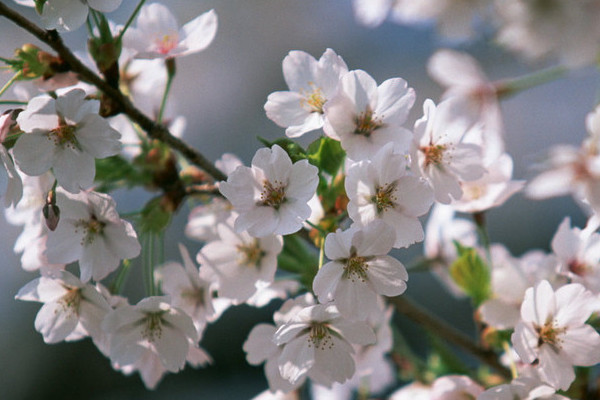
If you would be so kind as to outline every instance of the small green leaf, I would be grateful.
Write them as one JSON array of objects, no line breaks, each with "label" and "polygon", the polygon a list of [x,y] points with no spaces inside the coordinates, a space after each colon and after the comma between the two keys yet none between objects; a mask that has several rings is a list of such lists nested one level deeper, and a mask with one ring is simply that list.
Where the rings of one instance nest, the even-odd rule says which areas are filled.
[{"label": "small green leaf", "polygon": [[474,248],[464,247],[457,242],[455,242],[459,256],[450,267],[449,271],[451,276],[457,285],[465,291],[472,299],[477,307],[490,297],[491,293],[491,276],[489,268]]},{"label": "small green leaf", "polygon": [[141,213],[141,219],[138,226],[140,233],[160,233],[168,226],[171,220],[172,213],[164,209],[161,202],[162,197],[155,197],[147,203]]},{"label": "small green leaf", "polygon": [[281,138],[271,142],[261,137],[256,137],[260,142],[267,147],[271,148],[273,145],[277,145],[287,152],[291,159],[294,163],[300,160],[308,158],[306,152],[300,145],[293,141],[289,139],[285,138]]},{"label": "small green leaf", "polygon": [[307,150],[309,162],[318,167],[320,171],[323,171],[334,177],[344,161],[345,153],[341,146],[339,141],[323,136],[310,144]]},{"label": "small green leaf", "polygon": [[41,15],[43,11],[44,4],[45,4],[47,0],[34,0],[35,4],[35,8],[38,13],[39,14]]},{"label": "small green leaf", "polygon": [[130,188],[139,185],[144,185],[151,179],[140,172],[128,161],[119,155],[113,156],[101,159],[96,159],[96,172],[95,181],[99,183],[97,191],[105,192],[113,190],[120,187],[125,187]]}]

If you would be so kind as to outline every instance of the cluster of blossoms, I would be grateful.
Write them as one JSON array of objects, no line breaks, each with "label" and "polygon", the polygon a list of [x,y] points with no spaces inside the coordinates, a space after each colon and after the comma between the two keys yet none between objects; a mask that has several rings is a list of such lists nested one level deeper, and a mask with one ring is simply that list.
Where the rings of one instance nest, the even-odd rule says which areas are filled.
[{"label": "cluster of blossoms", "polygon": [[[27,106],[5,111],[0,118],[0,158],[6,219],[24,230],[15,244],[25,270],[41,274],[18,291],[17,299],[43,303],[34,324],[47,344],[90,338],[116,369],[128,374],[138,371],[147,387],[154,389],[164,374],[213,361],[200,345],[205,329],[233,305],[247,304],[260,308],[275,299],[283,300],[271,323],[255,325],[243,347],[250,365],[263,364],[270,392],[259,397],[285,398],[309,381],[314,398],[349,398],[356,389],[378,393],[391,389],[396,380],[388,354],[394,346],[391,300],[407,291],[408,269],[389,253],[424,241],[424,265],[433,270],[455,295],[471,297],[483,343],[504,357],[481,377],[453,374],[416,374],[411,352],[396,350],[397,364],[421,380],[393,392],[391,399],[563,399],[578,377],[575,368],[600,364],[600,343],[596,315],[600,310],[600,170],[600,108],[588,114],[588,136],[580,147],[562,146],[551,151],[545,170],[529,183],[512,178],[513,161],[505,148],[499,98],[516,90],[507,82],[490,82],[473,57],[449,49],[435,53],[427,66],[431,76],[447,89],[440,101],[424,100],[421,117],[410,127],[407,120],[416,100],[415,90],[401,77],[379,83],[364,70],[350,70],[343,59],[329,48],[317,59],[302,51],[292,51],[283,59],[283,74],[289,90],[270,93],[264,107],[267,117],[284,129],[286,136],[257,151],[249,167],[229,153],[219,159],[214,170],[180,169],[172,134],[182,134],[184,124],[167,100],[177,58],[204,50],[215,37],[218,19],[212,9],[180,27],[168,8],[158,3],[141,6],[135,26],[113,26],[102,13],[117,9],[121,0],[67,1],[17,2],[37,8],[47,29],[75,30],[87,20],[96,27],[89,44],[95,67],[79,67],[76,75],[58,59],[32,46],[22,47],[8,63],[24,81],[14,86],[14,95]],[[499,40],[532,57],[556,53],[567,65],[580,65],[595,58],[600,33],[592,22],[600,8],[594,0],[567,7],[559,0],[546,3],[510,0],[500,14]],[[566,218],[555,233],[550,252],[534,250],[516,258],[502,244],[490,243],[485,232],[484,212],[500,205],[522,188],[532,199],[572,193],[590,215],[586,228],[578,229]],[[391,11],[399,21],[438,18],[442,32],[452,36],[470,34],[470,18],[493,7],[492,1],[356,1],[355,8],[361,21],[375,26]],[[190,213],[185,235],[202,243],[194,257],[180,244],[181,262],[164,262],[153,247],[186,197],[199,200]],[[121,218],[110,192],[114,188],[142,186],[160,193],[136,213],[133,224]],[[146,297],[133,306],[120,293],[133,259],[142,253]],[[104,83],[124,97],[115,99],[78,79],[96,67]],[[550,36],[565,19],[578,27],[555,42]],[[571,44],[580,29],[587,31],[587,41],[576,52]],[[291,139],[319,134],[306,150]],[[420,219],[432,210],[425,230]],[[458,212],[473,216],[473,221],[457,217]],[[101,49],[121,49],[111,56]],[[156,96],[157,84],[166,89]]]}]

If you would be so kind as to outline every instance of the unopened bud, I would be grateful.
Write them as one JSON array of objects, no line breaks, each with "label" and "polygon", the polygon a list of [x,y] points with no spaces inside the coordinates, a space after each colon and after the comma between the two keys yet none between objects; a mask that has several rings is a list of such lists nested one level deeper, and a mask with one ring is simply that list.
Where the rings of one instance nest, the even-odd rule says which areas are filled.
[{"label": "unopened bud", "polygon": [[45,204],[42,211],[45,219],[46,225],[50,231],[54,231],[56,229],[60,219],[60,211],[59,207],[55,204]]}]

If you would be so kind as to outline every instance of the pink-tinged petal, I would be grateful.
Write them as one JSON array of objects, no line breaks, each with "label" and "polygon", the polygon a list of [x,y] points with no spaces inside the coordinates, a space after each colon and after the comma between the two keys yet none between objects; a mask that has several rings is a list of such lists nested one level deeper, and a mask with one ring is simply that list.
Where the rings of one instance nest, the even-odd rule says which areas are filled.
[{"label": "pink-tinged petal", "polygon": [[353,132],[356,127],[355,118],[357,113],[355,110],[355,106],[351,99],[342,93],[340,93],[328,101],[323,106],[325,118],[323,129],[325,134],[335,140],[342,140],[342,138],[346,138],[348,132]]},{"label": "pink-tinged petal", "polygon": [[516,326],[514,332],[511,337],[511,341],[515,350],[523,362],[530,364],[534,362],[538,357],[538,342],[539,338],[537,334],[530,325],[520,322]]},{"label": "pink-tinged petal", "polygon": [[51,263],[58,264],[66,264],[78,260],[81,256],[83,250],[81,244],[84,240],[84,236],[81,229],[77,230],[70,221],[66,221],[62,220],[59,224],[57,229],[53,232],[49,233],[46,252],[46,256]]},{"label": "pink-tinged petal", "polygon": [[298,126],[304,124],[307,117],[311,114],[309,111],[302,107],[302,102],[304,101],[304,97],[297,92],[287,91],[279,91],[270,94],[264,107],[267,117],[281,127]]},{"label": "pink-tinged petal", "polygon": [[584,324],[595,309],[594,304],[597,301],[594,295],[582,285],[575,283],[566,285],[560,287],[555,293],[557,310],[554,316],[556,322],[559,326],[576,328]]},{"label": "pink-tinged petal", "polygon": [[391,226],[396,228],[395,235],[395,241],[393,247],[396,248],[400,248],[407,247],[414,243],[423,241],[424,237],[424,233],[423,228],[419,220],[415,217],[410,217],[394,211],[389,211],[383,215],[382,219]]},{"label": "pink-tinged petal", "polygon": [[[338,330],[341,334],[348,342],[364,346],[376,343],[377,339],[376,335],[371,327],[367,323],[358,321],[353,321],[343,318],[339,318],[331,323],[334,329]],[[352,347],[345,342],[339,344],[344,347],[347,352],[353,352]]]},{"label": "pink-tinged petal", "polygon": [[62,149],[58,148],[54,159],[53,170],[55,175],[61,187],[71,193],[77,193],[83,189],[89,188],[93,185],[93,181],[95,176],[95,160],[90,154],[74,149],[66,148]]},{"label": "pink-tinged petal", "polygon": [[354,107],[356,110],[363,111],[369,107],[374,111],[373,103],[377,103],[377,83],[369,74],[362,70],[353,70],[343,75],[341,79],[341,89],[349,98],[353,99],[355,105]]},{"label": "pink-tinged petal", "polygon": [[487,324],[498,329],[513,329],[520,319],[520,311],[514,304],[510,304],[505,302],[500,299],[492,299],[483,303],[479,309],[482,319]]},{"label": "pink-tinged petal", "polygon": [[566,356],[571,364],[579,366],[592,366],[600,362],[600,336],[594,328],[587,324],[578,327],[568,328],[565,334],[561,336],[561,340],[560,345],[562,354]]},{"label": "pink-tinged petal", "polygon": [[92,8],[101,12],[108,13],[116,10],[121,4],[122,0],[87,0],[88,5]]},{"label": "pink-tinged petal", "polygon": [[67,293],[67,289],[63,286],[59,280],[42,277],[34,280],[28,283],[23,287],[19,291],[15,297],[16,299],[24,301],[50,302],[57,301]]},{"label": "pink-tinged petal", "polygon": [[137,28],[141,30],[146,34],[149,34],[153,32],[160,36],[173,32],[177,33],[179,28],[177,21],[169,9],[169,8],[162,4],[158,3],[152,3],[142,8],[138,17],[137,24]]},{"label": "pink-tinged petal", "polygon": [[408,87],[407,83],[404,79],[398,78],[394,78],[384,81],[378,88],[378,99],[377,108],[374,110],[376,115],[383,119],[384,123],[389,124],[402,125],[405,121],[414,103],[416,95],[414,89]]},{"label": "pink-tinged petal", "polygon": [[334,95],[339,83],[340,76],[349,71],[348,68],[342,57],[336,54],[332,49],[328,48],[326,50],[318,61],[318,74],[315,83],[323,92],[327,99]]},{"label": "pink-tinged petal", "polygon": [[77,311],[70,307],[66,307],[62,302],[58,301],[44,304],[38,313],[35,320],[35,329],[42,334],[46,343],[56,343],[64,340],[70,334],[74,331],[79,321]]},{"label": "pink-tinged petal", "polygon": [[105,227],[104,236],[106,247],[116,256],[120,259],[131,259],[137,257],[141,250],[141,246],[137,238],[135,231],[130,223],[122,220],[122,224],[110,224]]},{"label": "pink-tinged petal", "polygon": [[[310,329],[309,323],[303,322],[288,322],[278,328],[273,339],[275,344],[279,346],[287,343],[291,341],[305,330],[307,333]],[[298,312],[303,311],[307,309],[304,308]]]},{"label": "pink-tinged petal", "polygon": [[59,123],[59,119],[56,113],[55,101],[52,97],[45,95],[35,97],[29,101],[27,108],[18,115],[16,120],[21,130],[27,133],[37,130],[49,131],[57,127]]},{"label": "pink-tinged petal", "polygon": [[343,231],[339,230],[334,233],[330,233],[326,236],[324,248],[326,257],[332,260],[338,260],[350,257],[350,251],[352,244],[352,239],[354,235],[355,230],[349,229],[350,230]]},{"label": "pink-tinged petal", "polygon": [[433,202],[433,192],[431,188],[424,180],[411,176],[406,176],[399,179],[397,190],[393,193],[396,197],[395,203],[399,205],[401,213],[406,215],[415,217],[423,215],[429,211]]},{"label": "pink-tinged petal", "polygon": [[83,326],[90,336],[97,337],[103,334],[101,327],[102,322],[104,318],[111,310],[111,308],[107,302],[97,290],[89,284],[81,291],[82,299],[79,311],[81,325]]},{"label": "pink-tinged petal", "polygon": [[542,327],[548,320],[554,316],[556,308],[555,295],[551,285],[548,281],[544,280],[539,283],[534,287],[527,288],[521,308],[521,316],[524,321],[532,323]]},{"label": "pink-tinged petal", "polygon": [[447,49],[443,49],[436,52],[428,61],[427,69],[430,76],[441,85],[445,87],[461,87],[467,89],[475,88],[482,84],[487,82],[487,78],[475,59],[468,54]]},{"label": "pink-tinged petal", "polygon": [[354,231],[354,235],[351,242],[356,251],[357,255],[366,257],[384,255],[391,251],[393,245],[396,238],[394,231],[388,224],[380,220],[374,220],[374,221],[365,226],[361,229]]},{"label": "pink-tinged petal", "polygon": [[88,14],[88,6],[84,3],[79,1],[65,0],[53,0],[48,2],[44,5],[41,17],[46,29],[62,29],[68,31],[72,31],[84,24]]},{"label": "pink-tinged petal", "polygon": [[314,196],[318,183],[318,168],[311,164],[306,160],[302,160],[295,163],[291,168],[289,176],[289,184],[286,189],[286,196],[299,200],[307,202]]},{"label": "pink-tinged petal", "polygon": [[117,154],[121,149],[121,144],[119,140],[121,135],[116,130],[112,129],[106,120],[95,114],[87,114],[82,120],[77,129],[77,138],[82,149],[96,158],[103,158]]},{"label": "pink-tinged petal", "polygon": [[394,1],[390,0],[354,0],[352,3],[357,21],[366,26],[372,28],[379,26],[386,18]]},{"label": "pink-tinged petal", "polygon": [[291,51],[284,59],[282,63],[283,74],[286,83],[291,91],[298,92],[302,90],[310,90],[310,83],[316,83],[316,78],[318,67],[317,60],[309,54],[303,51]]},{"label": "pink-tinged petal", "polygon": [[56,100],[56,112],[65,119],[68,124],[73,125],[79,123],[85,114],[94,113],[98,114],[99,108],[99,101],[92,101],[86,102],[85,99],[86,93],[81,89],[74,89],[60,96]]},{"label": "pink-tinged petal", "polygon": [[246,353],[246,358],[249,364],[254,365],[258,365],[275,355],[278,350],[278,346],[273,341],[274,336],[276,329],[275,325],[267,324],[257,324],[250,332],[247,339],[243,345],[243,349]]},{"label": "pink-tinged petal", "polygon": [[408,274],[404,266],[399,261],[392,257],[388,256],[381,256],[383,257],[378,257],[368,262],[367,276],[369,281],[376,293],[390,297],[397,296],[403,293],[407,287],[406,282],[408,279]]},{"label": "pink-tinged petal", "polygon": [[162,328],[161,333],[157,338],[154,344],[158,352],[159,358],[166,369],[172,372],[176,372],[180,370],[184,367],[189,347],[188,340],[181,330],[169,326],[165,323]]},{"label": "pink-tinged petal", "polygon": [[46,135],[39,131],[35,133],[25,133],[18,139],[13,149],[14,160],[21,170],[27,174],[33,176],[38,176],[48,171],[53,166],[55,155],[55,149],[54,142]]},{"label": "pink-tinged petal", "polygon": [[334,296],[335,290],[342,277],[344,270],[344,266],[337,262],[332,261],[322,266],[315,277],[313,283],[313,290],[319,299],[319,302],[324,304],[334,300]]},{"label": "pink-tinged petal", "polygon": [[209,10],[185,24],[182,28],[182,34],[183,40],[181,40],[180,45],[187,49],[180,55],[185,55],[201,51],[208,47],[212,42],[216,35],[218,23],[217,15],[214,10]]},{"label": "pink-tinged petal", "polygon": [[345,317],[354,320],[365,320],[369,315],[377,310],[377,295],[369,286],[368,281],[364,281],[355,275],[346,277],[342,277],[339,282],[335,291],[335,303],[340,313]]},{"label": "pink-tinged petal", "polygon": [[575,180],[574,171],[570,168],[564,167],[546,171],[537,176],[529,182],[525,189],[525,192],[527,196],[533,199],[539,199],[567,195],[572,189],[571,183]]},{"label": "pink-tinged petal", "polygon": [[463,193],[458,180],[454,175],[448,173],[442,169],[430,166],[428,172],[431,185],[434,191],[434,196],[435,200],[443,204],[448,204],[451,202],[451,198],[457,200],[461,198]]},{"label": "pink-tinged petal", "polygon": [[545,344],[539,348],[539,366],[537,369],[542,380],[548,383],[555,388],[565,390],[567,390],[575,379],[575,373],[572,365],[566,358],[561,356],[552,346]]},{"label": "pink-tinged petal", "polygon": [[282,378],[294,384],[302,378],[315,363],[315,350],[313,346],[310,346],[310,342],[307,336],[301,336],[289,342],[284,348],[278,359],[279,368]]},{"label": "pink-tinged petal", "polygon": [[266,360],[264,368],[265,374],[271,391],[281,391],[286,393],[290,392],[297,387],[303,384],[305,380],[304,376],[297,381],[293,384],[286,380],[282,378],[279,368],[278,359],[277,357]]}]

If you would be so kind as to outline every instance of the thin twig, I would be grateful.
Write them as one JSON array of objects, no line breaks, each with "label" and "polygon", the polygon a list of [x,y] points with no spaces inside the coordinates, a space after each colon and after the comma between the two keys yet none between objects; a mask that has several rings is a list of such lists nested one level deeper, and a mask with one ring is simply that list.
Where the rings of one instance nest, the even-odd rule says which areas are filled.
[{"label": "thin twig", "polygon": [[61,37],[55,30],[47,31],[40,28],[17,12],[0,2],[0,14],[28,32],[55,50],[68,65],[72,71],[78,74],[81,79],[93,85],[114,101],[122,111],[147,132],[149,137],[163,142],[172,148],[178,151],[191,163],[201,168],[218,181],[228,178],[200,153],[178,138],[172,135],[166,127],[153,121],[133,105],[129,99],[122,94],[120,90],[114,88],[98,75],[82,63],[64,44]]},{"label": "thin twig", "polygon": [[422,326],[438,335],[443,339],[461,348],[481,361],[493,368],[499,373],[507,379],[511,379],[511,371],[499,362],[497,354],[492,351],[483,349],[476,345],[474,340],[465,335],[454,328],[426,311],[409,300],[404,296],[398,296],[387,300],[393,304],[398,312]]}]

